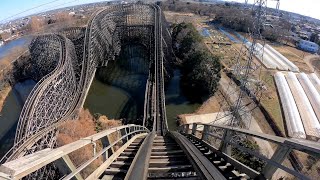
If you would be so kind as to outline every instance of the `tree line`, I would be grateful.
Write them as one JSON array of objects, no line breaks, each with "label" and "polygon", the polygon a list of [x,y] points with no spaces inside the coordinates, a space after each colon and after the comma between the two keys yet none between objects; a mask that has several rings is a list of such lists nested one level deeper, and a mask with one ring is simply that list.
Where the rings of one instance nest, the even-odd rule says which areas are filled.
[{"label": "tree line", "polygon": [[[240,5],[227,3],[213,4],[206,4],[185,2],[177,0],[170,0],[166,1],[157,2],[163,11],[168,11],[182,12],[189,13],[193,13],[197,15],[210,17],[213,21],[220,24],[225,27],[233,29],[237,31],[249,33],[253,30],[252,23],[254,22],[253,13],[250,9],[245,8]],[[291,25],[285,18],[281,17],[280,18],[276,17],[268,16],[267,22],[273,26],[264,26],[260,31],[263,37],[271,41],[278,41],[290,35]]]},{"label": "tree line", "polygon": [[220,74],[221,66],[219,57],[214,56],[207,51],[205,46],[199,33],[193,25],[189,23],[182,23],[178,24],[173,24],[172,29],[173,49],[177,58],[176,65],[180,68],[181,72],[181,84],[187,97],[194,101],[204,100],[213,95],[216,90],[221,76]]}]

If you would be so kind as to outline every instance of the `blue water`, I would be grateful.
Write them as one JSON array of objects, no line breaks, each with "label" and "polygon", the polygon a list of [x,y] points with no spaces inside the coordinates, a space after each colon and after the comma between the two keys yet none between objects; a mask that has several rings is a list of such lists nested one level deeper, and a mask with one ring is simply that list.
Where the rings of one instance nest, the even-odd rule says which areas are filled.
[{"label": "blue water", "polygon": [[0,46],[0,59],[4,57],[10,53],[15,47],[27,47],[30,42],[31,42],[32,37],[28,36],[24,37],[22,37],[11,41],[7,43],[2,46]]},{"label": "blue water", "polygon": [[232,42],[237,43],[241,43],[236,39],[231,35],[231,34],[226,31],[221,27],[219,27],[219,30],[229,38]]},{"label": "blue water", "polygon": [[238,33],[236,32],[234,32],[237,37],[243,42],[245,43],[249,42],[247,39]]},{"label": "blue water", "polygon": [[210,37],[210,33],[208,29],[204,28],[202,28],[202,30],[200,34],[205,37]]}]

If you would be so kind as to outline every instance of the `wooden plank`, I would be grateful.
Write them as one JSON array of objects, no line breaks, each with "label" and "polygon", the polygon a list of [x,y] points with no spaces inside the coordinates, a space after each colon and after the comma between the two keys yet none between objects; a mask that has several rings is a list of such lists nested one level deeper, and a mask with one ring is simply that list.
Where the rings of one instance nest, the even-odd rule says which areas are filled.
[{"label": "wooden plank", "polygon": [[127,176],[126,174],[125,180],[135,180],[137,179],[142,180],[147,179],[147,176],[149,164],[149,159],[150,159],[153,142],[155,135],[156,135],[154,130],[151,134],[150,132],[140,147],[130,166],[128,171],[127,172]]},{"label": "wooden plank", "polygon": [[116,160],[119,155],[135,140],[140,137],[143,137],[147,135],[147,133],[141,133],[143,134],[139,134],[133,137],[128,141],[112,155],[101,165],[91,174],[87,177],[87,180],[95,180],[99,178],[101,174],[105,171],[106,167],[107,169],[111,163],[115,160]]},{"label": "wooden plank", "polygon": [[254,178],[253,179],[259,176],[260,174],[260,173],[245,165],[233,158],[227,154],[220,151],[217,148],[210,144],[204,141],[203,141],[195,136],[191,135],[187,135],[189,136],[196,140],[200,141],[213,152],[215,153],[231,164],[237,169],[241,172],[242,172],[250,176],[250,178]]},{"label": "wooden plank", "polygon": [[197,170],[202,179],[211,179],[224,180],[226,179],[216,167],[199,151],[187,138],[180,134],[176,132],[170,132],[173,137],[184,151],[193,165]]}]

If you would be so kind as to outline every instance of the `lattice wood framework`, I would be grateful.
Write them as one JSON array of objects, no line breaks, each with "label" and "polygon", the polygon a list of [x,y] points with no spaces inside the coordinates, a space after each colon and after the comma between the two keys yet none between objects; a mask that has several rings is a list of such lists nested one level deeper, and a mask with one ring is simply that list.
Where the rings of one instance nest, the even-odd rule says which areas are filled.
[{"label": "lattice wood framework", "polygon": [[[109,60],[114,60],[115,56],[119,55],[122,46],[127,43],[137,43],[147,48],[149,52],[149,78],[146,87],[145,112],[145,120],[146,124],[152,124],[159,120],[159,132],[162,132],[162,127],[166,128],[165,106],[164,103],[163,61],[170,56],[171,49],[166,45],[170,44],[170,35],[168,30],[162,31],[162,22],[164,20],[159,6],[139,3],[136,4],[116,5],[108,6],[94,13],[86,28],[71,28],[60,34],[48,34],[39,36],[30,44],[30,49],[35,66],[38,66],[39,73],[39,81],[30,94],[26,101],[19,119],[14,146],[4,157],[1,162],[14,159],[33,152],[46,148],[55,146],[56,129],[64,121],[75,118],[83,105],[98,66],[106,66]],[[84,40],[81,46],[75,46],[73,42]],[[166,39],[165,46],[165,50],[162,49],[162,44]]]}]

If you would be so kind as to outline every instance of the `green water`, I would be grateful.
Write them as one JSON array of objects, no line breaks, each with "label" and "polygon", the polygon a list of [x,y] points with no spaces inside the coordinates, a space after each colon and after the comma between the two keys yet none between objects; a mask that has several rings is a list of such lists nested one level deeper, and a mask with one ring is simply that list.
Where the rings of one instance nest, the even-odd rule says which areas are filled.
[{"label": "green water", "polygon": [[[108,118],[123,119],[138,119],[142,117],[144,96],[145,90],[145,85],[141,84],[146,82],[145,76],[135,74],[127,75],[129,74],[124,75],[123,69],[113,67],[114,71],[109,77],[113,77],[113,74],[117,74],[116,80],[111,81],[113,85],[104,83],[95,78],[90,88],[84,107],[85,108],[89,109],[92,114],[98,113],[106,115]],[[166,108],[168,124],[170,130],[175,130],[177,126],[176,120],[178,115],[183,114],[193,113],[196,109],[200,107],[200,104],[192,103],[184,96],[180,86],[180,70],[175,70],[173,78],[170,81],[166,90]]]},{"label": "green water", "polygon": [[170,130],[175,130],[177,126],[176,119],[177,121],[177,116],[181,114],[186,114],[195,112],[196,109],[200,107],[200,104],[196,103],[191,103],[183,94],[180,84],[180,77],[181,75],[180,70],[176,70],[175,69],[173,78],[170,81],[167,88],[165,93],[166,97],[166,109],[168,125]]},{"label": "green water", "polygon": [[103,114],[108,116],[108,118],[119,118],[122,110],[131,97],[130,95],[121,89],[107,84],[103,83],[95,78],[93,81],[85,103],[83,108],[88,108],[92,114],[98,113]]},{"label": "green water", "polygon": [[109,61],[107,67],[101,67],[97,69],[96,76],[91,86],[83,108],[89,109],[92,114],[99,113],[105,115],[111,119],[122,119],[126,123],[142,123],[144,108],[144,101],[145,91],[148,74],[149,60],[143,47],[136,45],[130,46],[130,45],[123,48],[121,53],[118,59],[114,61]]},{"label": "green water", "polygon": [[0,158],[10,149],[13,144],[16,129],[21,110],[28,95],[36,83],[32,80],[27,80],[23,82],[21,82],[16,84],[12,90],[9,93],[5,100],[4,105],[1,112],[0,113],[0,125],[1,123],[0,130]]},{"label": "green water", "polygon": [[[105,115],[111,119],[125,119],[125,122],[137,123],[141,122],[142,118],[143,118],[145,91],[149,70],[149,66],[147,52],[141,47],[134,45],[132,46],[123,48],[123,52],[117,60],[113,61],[109,61],[107,67],[104,67],[97,69],[96,76],[91,86],[87,97],[84,106],[86,108],[93,114],[97,113]],[[192,103],[184,96],[180,86],[180,70],[174,70],[174,75],[166,88],[166,107],[168,123],[169,128],[173,131],[176,127],[176,119],[179,114],[192,113],[200,106],[200,104]]]}]

